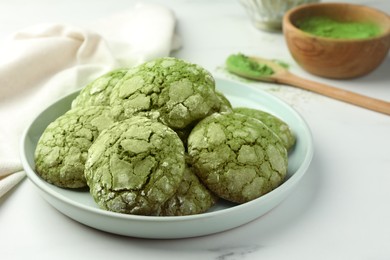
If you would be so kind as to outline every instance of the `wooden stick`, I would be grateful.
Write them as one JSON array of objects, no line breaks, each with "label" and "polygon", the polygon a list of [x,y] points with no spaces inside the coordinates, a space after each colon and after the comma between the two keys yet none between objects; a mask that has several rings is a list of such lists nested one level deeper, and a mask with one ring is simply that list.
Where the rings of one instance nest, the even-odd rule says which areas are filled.
[{"label": "wooden stick", "polygon": [[278,76],[277,82],[301,88],[307,90],[342,101],[358,106],[378,112],[385,114],[390,115],[390,102],[388,102],[359,94],[349,91],[337,88],[321,83],[305,79],[288,72]]}]

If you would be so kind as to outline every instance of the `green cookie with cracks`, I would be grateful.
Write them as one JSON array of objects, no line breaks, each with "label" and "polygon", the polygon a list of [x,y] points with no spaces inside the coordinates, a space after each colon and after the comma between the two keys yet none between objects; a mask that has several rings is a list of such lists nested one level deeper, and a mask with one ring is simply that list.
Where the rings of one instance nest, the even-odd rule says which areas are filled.
[{"label": "green cookie with cracks", "polygon": [[220,105],[220,101],[215,91],[215,81],[211,74],[206,70],[198,65],[194,64],[172,57],[163,57],[145,63],[131,69],[126,74],[112,91],[110,99],[110,103],[115,113],[119,114],[124,118],[131,118],[133,115],[151,112],[157,112],[159,121],[174,129],[182,129],[214,112],[219,110]]},{"label": "green cookie with cracks", "polygon": [[199,214],[206,212],[210,208],[216,203],[218,198],[209,190],[202,184],[197,176],[194,172],[194,169],[188,164],[185,169],[184,175],[179,187],[174,195],[167,201],[163,204],[161,211],[161,216],[179,216]]},{"label": "green cookie with cracks", "polygon": [[101,133],[89,150],[85,170],[85,176],[92,196],[96,202],[102,209],[122,213],[141,215],[160,215],[161,207],[166,201],[174,195],[180,184],[184,174],[185,164],[184,147],[180,139],[174,131],[163,124],[145,117],[137,116],[114,124]]},{"label": "green cookie with cracks", "polygon": [[92,106],[87,108],[76,108],[70,110],[58,118],[47,127],[39,139],[35,152],[36,171],[46,181],[60,187],[67,188],[81,188],[87,186],[84,174],[84,166],[87,156],[88,150],[99,134],[103,130],[116,121],[109,108],[102,106]]},{"label": "green cookie with cracks", "polygon": [[287,150],[291,149],[295,143],[296,139],[294,134],[287,123],[286,123],[277,117],[271,114],[264,111],[251,108],[242,107],[238,107],[233,109],[234,112],[246,115],[252,117],[261,121],[273,131],[282,141]]},{"label": "green cookie with cracks", "polygon": [[91,82],[82,89],[77,97],[73,100],[72,104],[72,108],[78,107],[95,106],[108,106],[110,102],[110,95],[112,90],[119,81],[127,73],[128,69],[124,68],[120,68],[109,72],[97,78]]},{"label": "green cookie with cracks", "polygon": [[206,118],[196,125],[189,136],[188,143],[188,151],[197,174],[203,183],[212,191],[220,197],[233,202],[242,203],[252,200],[263,195],[279,186],[284,181],[287,171],[287,152],[280,139],[264,124],[258,120],[242,114],[234,113],[228,113],[224,114],[214,114]]}]

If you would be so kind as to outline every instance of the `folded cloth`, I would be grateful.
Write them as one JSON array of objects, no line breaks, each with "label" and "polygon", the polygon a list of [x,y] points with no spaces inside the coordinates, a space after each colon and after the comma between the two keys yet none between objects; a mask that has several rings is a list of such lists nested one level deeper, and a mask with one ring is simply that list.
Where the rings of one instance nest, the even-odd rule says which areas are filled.
[{"label": "folded cloth", "polygon": [[128,11],[123,12],[90,24],[89,28],[83,28],[62,24],[41,24],[30,27],[15,33],[5,39],[0,40],[0,176],[0,197],[20,181],[25,176],[19,158],[19,143],[23,131],[35,116],[48,105],[60,97],[84,86],[98,76],[118,67],[130,67],[155,58],[169,55],[172,50],[180,46],[175,35],[175,17],[171,10],[161,5],[138,3]]}]

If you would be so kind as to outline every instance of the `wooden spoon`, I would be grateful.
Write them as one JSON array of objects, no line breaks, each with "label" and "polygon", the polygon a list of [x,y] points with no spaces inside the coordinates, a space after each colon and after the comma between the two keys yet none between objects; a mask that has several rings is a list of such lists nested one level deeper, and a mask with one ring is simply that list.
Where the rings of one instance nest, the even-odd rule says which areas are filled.
[{"label": "wooden spoon", "polygon": [[390,115],[390,102],[388,102],[359,94],[349,91],[337,88],[324,84],[305,79],[291,73],[284,67],[276,62],[258,57],[248,56],[249,61],[254,62],[268,66],[273,70],[273,73],[269,75],[262,75],[249,73],[232,64],[227,61],[227,70],[239,76],[255,80],[289,85],[307,90],[342,101],[358,106],[378,112]]}]

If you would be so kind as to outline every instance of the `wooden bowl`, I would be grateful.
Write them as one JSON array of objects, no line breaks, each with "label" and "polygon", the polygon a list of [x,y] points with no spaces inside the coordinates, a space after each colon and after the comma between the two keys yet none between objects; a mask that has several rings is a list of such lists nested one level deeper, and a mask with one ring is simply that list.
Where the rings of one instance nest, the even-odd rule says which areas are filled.
[{"label": "wooden bowl", "polygon": [[[387,55],[390,45],[390,16],[378,10],[360,5],[340,3],[318,3],[303,5],[292,9],[286,13],[283,19],[283,31],[290,53],[299,65],[309,72],[316,75],[324,77],[340,79],[352,78],[362,76],[372,71],[380,65]],[[324,16],[342,22],[371,22],[377,24],[381,30],[380,35],[371,38],[359,39],[337,39],[317,36],[300,30],[297,26],[297,21],[314,16]]]}]

